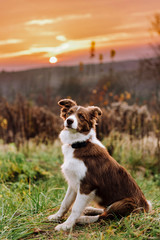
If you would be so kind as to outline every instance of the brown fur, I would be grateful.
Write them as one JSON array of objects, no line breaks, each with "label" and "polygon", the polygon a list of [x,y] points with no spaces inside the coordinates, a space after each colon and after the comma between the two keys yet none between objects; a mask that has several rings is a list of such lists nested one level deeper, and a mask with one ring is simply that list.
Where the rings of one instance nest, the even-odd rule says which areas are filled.
[{"label": "brown fur", "polygon": [[[95,144],[88,142],[86,147],[80,150],[76,148],[74,152],[74,157],[79,159],[83,161],[86,165],[87,169],[86,177],[81,181],[80,190],[81,194],[88,194],[95,189],[96,193],[96,196],[100,198],[100,205],[106,208],[106,210],[103,214],[102,217],[115,214],[117,215],[124,216],[129,214],[133,211],[137,209],[142,210],[142,209],[148,212],[149,208],[148,204],[141,190],[130,174],[111,157],[107,151],[107,150]],[[111,207],[107,209],[111,204]]]}]

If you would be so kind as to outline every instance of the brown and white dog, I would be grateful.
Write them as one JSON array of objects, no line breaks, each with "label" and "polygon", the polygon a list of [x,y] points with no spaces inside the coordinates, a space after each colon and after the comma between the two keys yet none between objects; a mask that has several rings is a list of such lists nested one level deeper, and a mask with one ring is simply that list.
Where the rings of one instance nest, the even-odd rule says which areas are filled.
[{"label": "brown and white dog", "polygon": [[[100,141],[96,137],[95,127],[98,118],[102,113],[100,108],[94,106],[86,107],[77,106],[75,101],[68,99],[63,99],[58,102],[61,108],[61,116],[64,121],[64,128],[60,134],[60,139],[63,144],[62,149],[64,156],[64,162],[62,166],[62,171],[68,183],[68,190],[59,210],[57,213],[48,217],[49,220],[60,220],[73,204],[72,211],[67,220],[63,223],[56,226],[55,230],[66,230],[72,228],[77,223],[90,223],[95,222],[102,218],[111,218],[115,216],[119,217],[128,215],[132,212],[149,211],[151,210],[151,206],[150,202],[146,200],[141,190],[129,173],[113,159]],[[99,209],[86,206],[93,200],[98,203],[103,208]]]}]

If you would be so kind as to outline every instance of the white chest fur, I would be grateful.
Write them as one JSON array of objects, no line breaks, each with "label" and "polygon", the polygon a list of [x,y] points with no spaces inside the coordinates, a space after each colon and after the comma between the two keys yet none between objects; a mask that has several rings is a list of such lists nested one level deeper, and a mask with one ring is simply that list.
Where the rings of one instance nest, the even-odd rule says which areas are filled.
[{"label": "white chest fur", "polygon": [[85,165],[82,160],[81,160],[74,158],[74,149],[68,144],[64,144],[62,147],[62,151],[64,155],[64,162],[62,166],[61,165],[62,171],[68,183],[76,192],[79,187],[80,183],[80,181],[85,177],[87,169]]}]

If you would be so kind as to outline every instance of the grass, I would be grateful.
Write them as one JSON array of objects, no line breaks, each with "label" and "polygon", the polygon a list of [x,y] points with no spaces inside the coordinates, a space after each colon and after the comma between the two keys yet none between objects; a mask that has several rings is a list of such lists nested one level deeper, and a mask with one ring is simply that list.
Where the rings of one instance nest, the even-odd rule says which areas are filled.
[{"label": "grass", "polygon": [[[21,148],[18,152],[14,145],[0,145],[0,168],[1,181],[0,188],[0,239],[12,239],[16,240],[21,239],[105,239],[160,239],[160,182],[158,173],[153,175],[150,169],[152,163],[156,162],[156,159],[148,156],[144,162],[140,163],[142,152],[136,150],[136,143],[129,146],[128,140],[123,139],[123,145],[119,139],[115,144],[114,157],[117,159],[131,171],[142,189],[147,199],[151,200],[153,205],[153,210],[150,214],[145,213],[136,215],[134,214],[120,220],[110,221],[101,221],[101,222],[83,226],[77,225],[70,232],[55,232],[54,227],[58,224],[47,221],[47,216],[57,211],[66,192],[67,186],[60,171],[60,166],[63,160],[59,143],[55,142],[54,146],[50,145],[44,145],[36,146],[30,142],[29,146]],[[138,162],[140,166],[143,163],[143,170],[141,174],[134,168]],[[103,142],[109,146],[109,138]],[[63,221],[67,218],[65,216]]]}]

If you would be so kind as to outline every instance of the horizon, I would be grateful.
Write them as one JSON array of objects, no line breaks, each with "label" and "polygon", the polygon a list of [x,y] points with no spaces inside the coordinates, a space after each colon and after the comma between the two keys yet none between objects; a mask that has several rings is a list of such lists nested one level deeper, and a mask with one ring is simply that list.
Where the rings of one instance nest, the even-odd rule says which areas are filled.
[{"label": "horizon", "polygon": [[[70,64],[70,63],[62,65],[63,64],[52,64],[36,66],[22,66],[20,69],[19,65],[17,68],[12,69],[0,69],[0,73],[15,73],[27,71],[34,70],[38,70],[51,68],[65,68],[74,67],[72,68],[80,67],[80,63]],[[103,66],[108,64],[112,64],[114,65],[123,63],[130,63],[137,62],[137,63],[142,60],[144,60],[144,58],[134,59],[130,58],[132,59],[126,59],[116,60],[112,62],[111,61],[105,62],[103,62]],[[99,62],[87,62],[89,63],[84,63],[83,66],[98,65],[99,65]]]},{"label": "horizon", "polygon": [[[134,60],[152,57],[153,54],[150,43],[157,39],[150,30],[151,24],[151,20],[155,13],[160,12],[159,0],[154,0],[151,2],[148,0],[130,2],[126,0],[117,0],[113,1],[109,0],[93,0],[92,3],[84,1],[76,2],[72,0],[66,1],[62,0],[59,2],[46,0],[45,5],[42,0],[27,1],[21,0],[9,0],[10,8],[5,1],[1,3],[1,13],[0,18],[1,22],[0,39],[0,71],[14,71],[45,67],[64,66],[69,66],[78,65],[81,61],[85,64],[95,64],[99,62],[99,55],[103,53],[103,62],[107,63],[111,61],[110,52],[113,48],[116,52],[114,59],[116,61]],[[95,57],[91,59],[90,54],[91,42],[95,41]],[[58,62],[54,64],[49,63],[50,57],[57,57]]]}]

